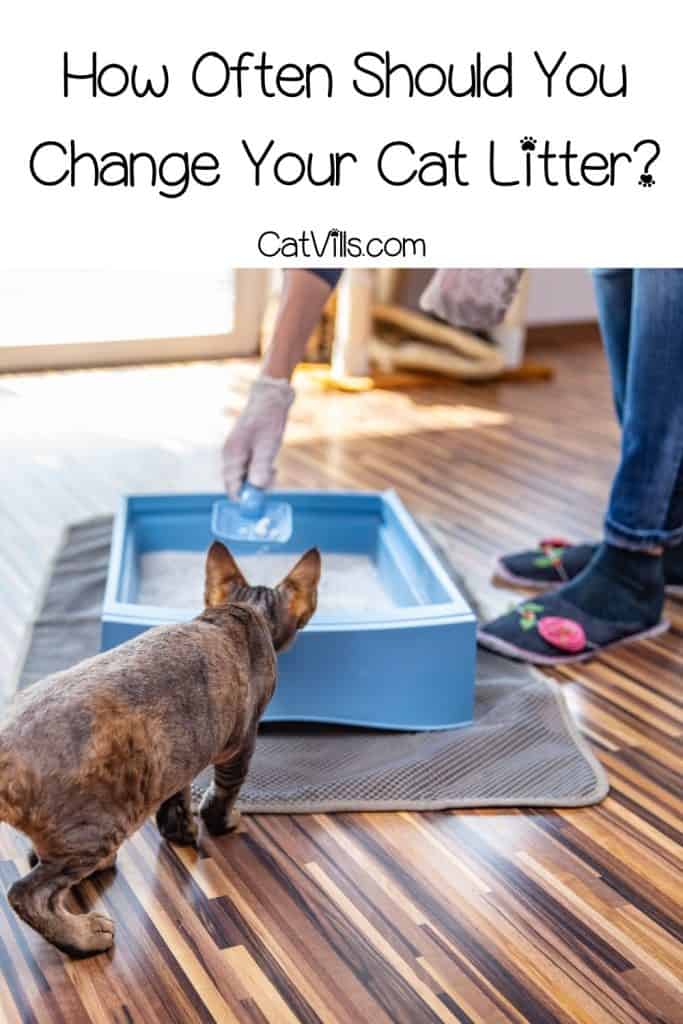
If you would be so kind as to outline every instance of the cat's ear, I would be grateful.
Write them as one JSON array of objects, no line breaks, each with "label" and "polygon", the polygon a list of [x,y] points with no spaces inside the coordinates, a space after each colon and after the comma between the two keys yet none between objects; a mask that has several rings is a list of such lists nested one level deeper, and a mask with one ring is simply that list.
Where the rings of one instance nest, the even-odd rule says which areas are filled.
[{"label": "cat's ear", "polygon": [[318,548],[312,548],[303,555],[281,583],[278,589],[283,590],[286,596],[288,612],[296,624],[296,629],[302,628],[311,617],[315,611],[317,603],[317,588],[320,580],[321,570],[321,556]]},{"label": "cat's ear", "polygon": [[214,541],[208,551],[206,561],[204,598],[206,607],[215,607],[228,603],[232,592],[237,586],[246,586],[247,583],[232,555],[222,543]]}]

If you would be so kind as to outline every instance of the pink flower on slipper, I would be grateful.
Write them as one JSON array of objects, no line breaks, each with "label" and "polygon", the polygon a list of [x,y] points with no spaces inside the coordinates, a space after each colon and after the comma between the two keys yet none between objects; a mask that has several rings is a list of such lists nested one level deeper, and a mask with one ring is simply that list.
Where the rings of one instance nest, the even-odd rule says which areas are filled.
[{"label": "pink flower on slipper", "polygon": [[551,616],[545,616],[538,620],[538,629],[541,636],[546,642],[562,651],[573,654],[583,651],[587,645],[587,639],[583,627],[578,623],[563,617]]},{"label": "pink flower on slipper", "polygon": [[568,540],[560,537],[543,538],[539,543],[539,547],[542,549],[549,547],[550,548],[564,548],[571,547],[572,543]]}]

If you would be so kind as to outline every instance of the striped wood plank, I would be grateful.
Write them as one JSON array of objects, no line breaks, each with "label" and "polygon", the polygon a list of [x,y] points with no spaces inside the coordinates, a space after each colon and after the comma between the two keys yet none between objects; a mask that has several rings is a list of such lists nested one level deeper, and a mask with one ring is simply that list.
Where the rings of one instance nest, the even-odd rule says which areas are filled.
[{"label": "striped wood plank", "polygon": [[[117,946],[111,955],[70,962],[22,925],[0,899],[0,1020],[5,1024],[32,1022],[147,1024],[158,1022],[398,1022],[672,1024],[683,1021],[680,858],[683,605],[669,604],[672,632],[655,640],[554,674],[613,782],[609,798],[598,808],[558,811],[472,811],[447,814],[356,814],[246,818],[237,836],[203,841],[199,852],[168,848],[150,823],[122,850],[119,870],[89,881],[73,899],[81,906],[99,905],[117,918]],[[505,607],[516,595],[490,585],[490,566],[495,553],[552,532],[580,538],[596,535],[618,445],[604,362],[596,344],[580,341],[533,353],[557,368],[555,381],[449,386],[404,394],[300,395],[281,465],[281,482],[300,487],[395,487],[415,512],[432,520],[492,608]],[[238,409],[254,367],[235,363],[4,378],[0,407],[0,674],[10,690],[60,531],[67,521],[113,510],[120,491],[193,490],[218,487],[217,446],[224,430],[223,410]],[[5,888],[26,868],[26,842],[3,825],[0,829],[0,880]]]}]

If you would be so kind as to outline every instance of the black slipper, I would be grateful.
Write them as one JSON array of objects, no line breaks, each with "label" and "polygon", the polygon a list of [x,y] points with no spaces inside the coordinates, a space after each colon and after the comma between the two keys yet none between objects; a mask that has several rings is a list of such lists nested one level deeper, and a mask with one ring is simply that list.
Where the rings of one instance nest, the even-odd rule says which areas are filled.
[{"label": "black slipper", "polygon": [[[575,578],[588,564],[600,545],[587,543],[577,544],[562,538],[549,538],[540,541],[537,548],[502,556],[495,565],[494,577],[513,586],[542,591],[555,589]],[[667,583],[665,589],[667,596],[683,600],[683,584],[677,581],[673,583]]]},{"label": "black slipper", "polygon": [[547,589],[556,587],[573,579],[588,565],[598,548],[598,544],[575,544],[561,538],[549,538],[539,542],[539,547],[501,557],[495,568],[495,575],[506,582],[516,585],[539,589]]},{"label": "black slipper", "polygon": [[537,601],[525,601],[511,611],[478,630],[478,642],[482,647],[514,659],[541,665],[553,665],[583,661],[615,646],[657,636],[670,628],[670,622],[663,620],[653,626],[637,623],[610,622],[590,616],[558,595],[551,594]]}]

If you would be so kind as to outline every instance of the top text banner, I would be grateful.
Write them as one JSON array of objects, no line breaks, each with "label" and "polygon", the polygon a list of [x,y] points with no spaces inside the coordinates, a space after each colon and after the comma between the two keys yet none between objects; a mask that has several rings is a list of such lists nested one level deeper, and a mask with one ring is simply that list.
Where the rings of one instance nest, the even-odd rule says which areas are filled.
[{"label": "top text banner", "polygon": [[3,119],[0,182],[2,265],[7,268],[224,268],[228,266],[459,266],[680,265],[683,261],[680,180],[683,157],[679,5],[667,0],[574,0],[570,5],[542,0],[397,3],[393,0],[336,3],[260,0],[245,3],[118,0],[117,4],[41,0],[12,6],[0,46]]}]

